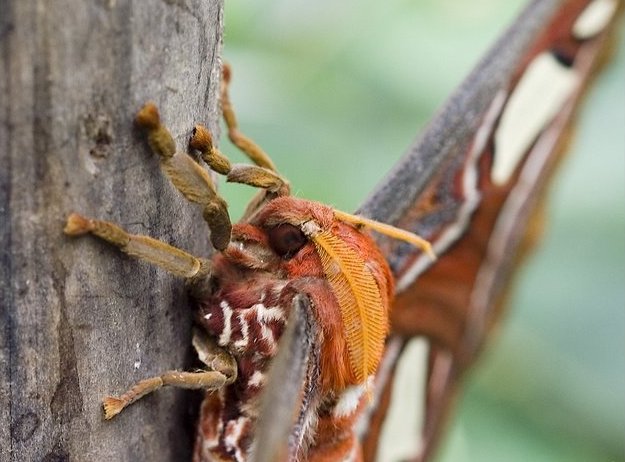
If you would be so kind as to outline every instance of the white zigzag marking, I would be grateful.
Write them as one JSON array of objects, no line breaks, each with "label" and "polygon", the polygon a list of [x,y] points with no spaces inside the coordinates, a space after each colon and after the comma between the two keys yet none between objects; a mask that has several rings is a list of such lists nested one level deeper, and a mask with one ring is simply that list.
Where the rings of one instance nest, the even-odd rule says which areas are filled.
[{"label": "white zigzag marking", "polygon": [[282,321],[284,320],[284,314],[283,310],[279,307],[271,307],[267,308],[261,303],[257,303],[250,308],[256,310],[257,314],[257,319],[259,323],[262,323],[273,320]]},{"label": "white zigzag marking", "polygon": [[236,454],[236,460],[244,460],[242,449],[239,444],[239,442],[244,426],[249,419],[246,417],[240,417],[235,421],[230,421],[227,426],[226,431],[226,435],[224,441],[226,448],[230,450],[234,450]]},{"label": "white zigzag marking", "polygon": [[264,375],[261,371],[257,370],[253,374],[249,380],[248,383],[249,386],[260,387],[264,381]]},{"label": "white zigzag marking", "polygon": [[242,349],[248,346],[249,340],[249,326],[247,321],[245,318],[243,313],[240,313],[237,317],[239,321],[241,328],[241,332],[242,338],[234,343],[234,347]]},{"label": "white zigzag marking", "polygon": [[218,341],[219,345],[223,346],[227,345],[230,341],[231,333],[232,333],[231,320],[233,312],[229,304],[225,301],[220,301],[220,308],[222,309],[224,320],[224,327]]}]

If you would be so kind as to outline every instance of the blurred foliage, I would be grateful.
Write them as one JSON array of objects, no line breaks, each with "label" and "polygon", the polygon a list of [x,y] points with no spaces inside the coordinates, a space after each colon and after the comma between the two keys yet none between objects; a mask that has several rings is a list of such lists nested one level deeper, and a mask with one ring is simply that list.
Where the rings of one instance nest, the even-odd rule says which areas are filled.
[{"label": "blurred foliage", "polygon": [[[507,319],[471,377],[438,461],[566,461],[625,460],[625,136],[625,44],[621,38],[615,57],[596,82],[584,106],[572,151],[557,176],[548,205],[548,225],[540,248],[519,275]],[[518,12],[524,1],[475,0],[367,1],[237,0],[226,2],[225,56],[234,68],[232,96],[243,130],[262,145],[291,182],[296,195],[332,204],[344,210],[354,210],[416,136],[436,110]],[[249,187],[226,185],[223,190],[237,216],[252,193]],[[221,143],[226,153],[239,162],[244,159],[226,142]]]}]

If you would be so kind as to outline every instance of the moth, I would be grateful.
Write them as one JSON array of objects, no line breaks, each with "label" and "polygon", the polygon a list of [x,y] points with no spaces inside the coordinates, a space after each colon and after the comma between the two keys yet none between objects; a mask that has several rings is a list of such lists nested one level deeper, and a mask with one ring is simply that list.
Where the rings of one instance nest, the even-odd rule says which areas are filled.
[{"label": "moth", "polygon": [[[160,155],[164,171],[187,199],[202,204],[214,247],[221,251],[210,263],[144,237],[130,236],[112,224],[72,215],[65,230],[69,234],[93,233],[127,251],[189,279],[200,306],[198,323],[205,328],[194,335],[194,346],[209,370],[201,373],[169,373],[140,383],[126,394],[105,402],[108,417],[148,392],[165,384],[211,389],[203,405],[196,449],[196,459],[268,460],[302,458],[331,460],[374,459],[392,391],[393,372],[409,339],[423,335],[430,341],[425,420],[418,457],[425,461],[434,449],[461,377],[474,360],[498,318],[503,294],[525,236],[522,224],[527,222],[555,161],[566,123],[601,50],[618,3],[596,0],[592,2],[534,2],[442,110],[421,139],[354,216],[317,204],[288,197],[288,184],[277,172],[266,155],[239,131],[225,91],[221,96],[225,119],[236,144],[249,154],[257,167],[232,165],[213,147],[208,133],[198,126],[190,144],[212,169],[234,181],[263,188],[229,238],[227,212],[208,177],[189,156],[178,154],[152,105],[139,113],[138,123],[147,130],[151,148]],[[532,124],[523,124],[529,93],[540,97],[532,102]],[[435,264],[428,255],[429,246],[412,232],[429,240],[440,257]],[[402,196],[396,195],[389,184],[402,184]],[[280,275],[278,283],[265,277],[267,272]],[[381,231],[372,242],[367,229]],[[390,319],[391,335],[387,338],[387,315]]]},{"label": "moth", "polygon": [[196,372],[171,371],[140,381],[123,395],[104,399],[104,418],[110,419],[141,397],[165,385],[209,390],[202,405],[195,455],[196,460],[246,460],[254,449],[252,441],[260,404],[259,395],[265,384],[268,366],[278,349],[278,342],[292,315],[306,320],[306,354],[310,363],[302,389],[308,403],[297,413],[296,429],[289,437],[288,459],[305,456],[320,460],[331,454],[337,461],[358,450],[353,423],[370,398],[373,377],[383,353],[394,281],[385,259],[365,230],[370,229],[414,245],[434,258],[429,243],[413,234],[372,220],[338,211],[322,204],[292,197],[288,182],[279,175],[271,160],[255,143],[240,132],[228,94],[230,67],[224,64],[221,104],[230,138],[255,164],[233,164],[213,145],[211,133],[201,125],[195,127],[189,145],[214,172],[224,175],[231,182],[246,184],[261,189],[238,224],[232,226],[224,199],[217,192],[208,171],[187,153],[178,151],[153,102],[145,105],[136,116],[136,124],[145,130],[151,150],[160,157],[162,171],[187,200],[202,206],[204,218],[210,228],[212,244],[217,253],[208,261],[146,236],[131,235],[113,223],[71,214],[64,230],[67,235],[77,236],[89,233],[112,244],[125,253],[154,264],[186,279],[196,303],[198,328],[192,342],[207,370]]}]

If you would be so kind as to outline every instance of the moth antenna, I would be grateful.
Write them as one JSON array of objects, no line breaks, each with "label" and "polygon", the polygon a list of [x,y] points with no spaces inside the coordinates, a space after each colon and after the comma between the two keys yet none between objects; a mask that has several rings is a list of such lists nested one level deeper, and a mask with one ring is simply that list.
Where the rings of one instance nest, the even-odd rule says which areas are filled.
[{"label": "moth antenna", "polygon": [[409,243],[420,249],[430,257],[434,262],[437,258],[430,242],[423,238],[411,232],[383,223],[363,217],[351,214],[334,209],[334,213],[335,217],[342,221],[359,226],[363,226],[395,239],[401,240]]}]

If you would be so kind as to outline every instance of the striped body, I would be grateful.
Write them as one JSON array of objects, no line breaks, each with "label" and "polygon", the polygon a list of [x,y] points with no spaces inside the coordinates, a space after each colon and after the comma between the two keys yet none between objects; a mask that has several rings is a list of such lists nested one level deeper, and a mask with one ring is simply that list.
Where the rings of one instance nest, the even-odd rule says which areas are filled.
[{"label": "striped body", "polygon": [[294,297],[298,294],[306,295],[321,333],[317,346],[318,358],[314,365],[317,380],[311,385],[311,410],[297,420],[301,430],[296,436],[295,451],[311,460],[359,460],[360,450],[354,431],[354,424],[367,403],[368,379],[361,380],[350,371],[347,335],[341,316],[341,308],[312,241],[308,241],[292,255],[281,257],[272,250],[268,235],[271,228],[284,223],[298,224],[311,221],[320,228],[341,237],[341,242],[348,242],[351,250],[366,261],[366,271],[373,276],[384,304],[378,307],[386,327],[392,283],[388,266],[370,238],[354,227],[337,221],[331,209],[318,203],[283,197],[267,203],[249,223],[234,225],[231,246],[213,258],[213,291],[206,299],[198,300],[197,323],[237,360],[238,376],[234,383],[216,392],[208,392],[202,405],[194,461],[248,461],[259,410],[259,398],[266,380],[266,374],[270,361],[277,353],[278,343],[287,322]]}]

